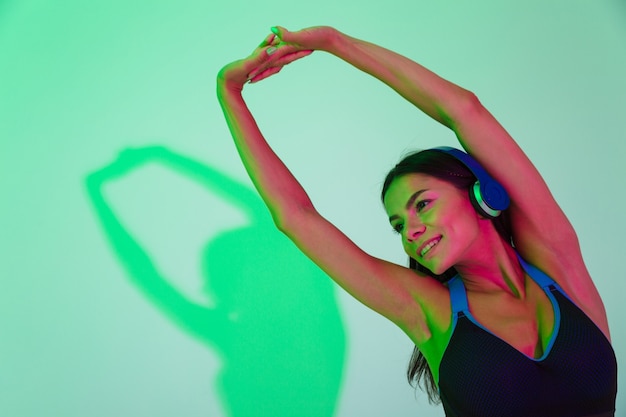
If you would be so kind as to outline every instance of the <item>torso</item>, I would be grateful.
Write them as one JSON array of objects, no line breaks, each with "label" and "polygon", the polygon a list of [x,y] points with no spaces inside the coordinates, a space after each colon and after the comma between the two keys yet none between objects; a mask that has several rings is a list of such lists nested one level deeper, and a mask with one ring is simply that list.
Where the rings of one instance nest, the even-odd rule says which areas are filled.
[{"label": "torso", "polygon": [[[543,290],[530,278],[526,275],[526,281],[527,293],[525,299],[520,300],[507,293],[484,293],[467,291],[468,302],[470,310],[476,319],[491,332],[520,352],[530,357],[539,358],[544,352],[554,328],[554,312],[552,304]],[[452,312],[450,302],[439,304],[441,308],[436,313],[437,318],[432,321],[430,338],[423,343],[418,344],[418,348],[422,351],[429,364],[436,382],[438,381],[438,369],[450,336],[452,321]]]},{"label": "torso", "polygon": [[[547,276],[536,282],[538,270],[533,269],[532,278],[525,274],[525,297],[517,298],[503,291],[487,293],[468,290],[457,277],[454,287],[456,311],[467,313],[452,313],[451,303],[439,311],[448,310],[448,322],[440,321],[429,340],[418,346],[427,359],[436,382],[440,387],[446,410],[456,417],[458,410],[468,408],[481,415],[493,415],[494,410],[506,410],[516,415],[525,416],[541,411],[542,417],[550,407],[569,405],[565,408],[588,407],[587,414],[594,414],[597,410],[609,412],[615,395],[616,373],[614,354],[601,327],[594,324],[587,313],[567,298],[574,299]],[[461,283],[463,298],[467,300],[466,308],[459,301],[459,287]],[[438,377],[441,370],[441,385]]]},{"label": "torso", "polygon": [[526,297],[523,301],[506,293],[488,294],[467,291],[469,307],[474,317],[485,327],[501,339],[505,341],[514,348],[527,356],[536,358],[542,355],[554,328],[554,312],[552,304],[543,290],[530,278],[526,275]]},{"label": "torso", "polygon": [[[554,311],[549,299],[545,293],[535,281],[525,273],[526,297],[519,299],[503,291],[498,293],[484,293],[467,290],[469,308],[476,320],[498,337],[526,356],[536,358],[542,355],[554,328]],[[602,302],[581,259],[578,265],[575,261],[568,268],[548,262],[542,269],[560,285],[566,293],[601,330],[610,341],[608,324]],[[427,338],[422,339],[411,337],[428,361],[436,381],[438,381],[439,366],[451,334],[452,312],[449,300],[449,291],[434,299],[428,320],[430,333]],[[587,282],[589,286],[583,286],[578,290],[570,282]],[[569,282],[561,277],[571,277]],[[584,293],[585,297],[580,296],[580,292]]]}]

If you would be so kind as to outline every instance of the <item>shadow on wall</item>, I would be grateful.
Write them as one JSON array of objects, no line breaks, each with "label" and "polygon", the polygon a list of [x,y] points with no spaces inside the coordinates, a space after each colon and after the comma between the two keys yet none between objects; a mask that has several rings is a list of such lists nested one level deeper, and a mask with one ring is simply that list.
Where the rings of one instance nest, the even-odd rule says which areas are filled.
[{"label": "shadow on wall", "polygon": [[[345,350],[345,335],[332,284],[329,278],[276,229],[261,200],[253,191],[207,166],[159,146],[123,151],[113,163],[89,175],[86,180],[88,192],[104,231],[116,255],[127,271],[129,279],[171,320],[218,353],[222,361],[221,373],[215,386],[228,416],[235,417],[263,416],[282,417],[302,416],[329,417],[335,413],[343,373]],[[189,300],[168,282],[158,271],[147,253],[124,227],[103,196],[102,189],[107,182],[124,176],[148,162],[161,164],[204,186],[208,190],[247,214],[250,225],[219,234],[206,245],[203,262],[204,279],[215,298],[215,307],[208,307]]]}]

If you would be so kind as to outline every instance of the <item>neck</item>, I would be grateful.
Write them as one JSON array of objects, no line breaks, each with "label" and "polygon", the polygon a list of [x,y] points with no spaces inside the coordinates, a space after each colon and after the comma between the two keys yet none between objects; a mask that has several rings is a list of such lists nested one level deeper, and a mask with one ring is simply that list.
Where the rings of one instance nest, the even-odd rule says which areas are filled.
[{"label": "neck", "polygon": [[518,261],[516,253],[512,246],[503,240],[492,226],[469,250],[466,259],[455,266],[467,290],[486,293],[493,292],[506,292],[517,298],[525,298],[526,294],[525,281],[525,274]]}]

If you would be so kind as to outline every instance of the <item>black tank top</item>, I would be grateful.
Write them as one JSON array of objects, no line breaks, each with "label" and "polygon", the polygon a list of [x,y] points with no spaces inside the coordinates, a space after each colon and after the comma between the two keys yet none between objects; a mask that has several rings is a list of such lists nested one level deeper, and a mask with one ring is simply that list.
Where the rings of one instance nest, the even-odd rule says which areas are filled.
[{"label": "black tank top", "polygon": [[568,297],[552,279],[520,258],[520,262],[527,273],[546,293],[552,304],[554,312],[554,328],[548,345],[542,357],[536,359],[523,354],[485,328],[473,318],[468,308],[467,298],[463,282],[458,276],[449,281],[453,315],[452,334],[440,364],[439,389],[446,417],[614,417],[617,386],[617,366],[615,354],[608,340],[602,332]]}]

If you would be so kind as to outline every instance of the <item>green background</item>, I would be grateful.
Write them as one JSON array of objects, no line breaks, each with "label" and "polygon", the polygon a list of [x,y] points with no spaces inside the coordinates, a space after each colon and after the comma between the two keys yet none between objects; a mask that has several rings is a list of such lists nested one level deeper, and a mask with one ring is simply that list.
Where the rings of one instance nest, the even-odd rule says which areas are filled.
[{"label": "green background", "polygon": [[[626,5],[620,0],[439,1],[330,1],[307,2],[197,1],[4,1],[0,5],[0,415],[12,417],[57,416],[273,416],[320,415],[355,416],[443,416],[441,409],[429,406],[423,393],[415,396],[403,376],[412,345],[399,329],[336,289],[272,227],[239,162],[214,94],[215,75],[224,64],[247,55],[277,23],[293,30],[322,23],[401,52],[476,93],[536,163],[579,235],[585,259],[606,305],[619,362],[626,357],[623,256],[626,137],[623,120],[626,103]],[[422,115],[385,86],[335,58],[318,52],[259,84],[246,87],[245,96],[271,144],[305,186],[319,210],[369,253],[399,263],[405,262],[399,242],[391,232],[377,196],[384,174],[406,150],[456,143],[453,134]],[[626,412],[626,397],[619,393],[617,415]],[[626,380],[620,367],[620,386]]]}]

